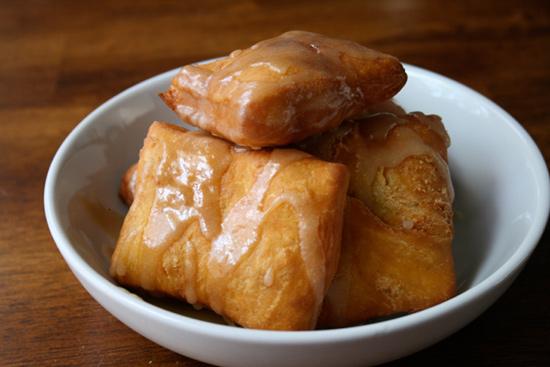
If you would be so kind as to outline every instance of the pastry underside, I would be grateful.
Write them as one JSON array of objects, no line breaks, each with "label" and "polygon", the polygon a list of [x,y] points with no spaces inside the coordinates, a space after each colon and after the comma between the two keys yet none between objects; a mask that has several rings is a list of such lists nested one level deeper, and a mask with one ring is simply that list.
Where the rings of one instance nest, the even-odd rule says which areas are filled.
[{"label": "pastry underside", "polygon": [[134,200],[125,219],[112,259],[111,274],[120,284],[183,299],[190,303],[206,306],[241,326],[252,328],[284,330],[302,330],[315,328],[323,299],[335,273],[340,249],[343,216],[348,180],[347,168],[340,164],[324,162],[306,153],[291,149],[252,151],[240,148],[202,132],[191,132],[169,124],[154,122],[150,128],[135,172],[129,171],[122,183],[121,193],[125,200]]},{"label": "pastry underside", "polygon": [[274,38],[262,41],[247,49],[235,51],[228,56],[218,60],[202,64],[194,64],[183,67],[173,80],[169,90],[160,95],[165,102],[182,120],[240,145],[256,148],[289,144],[336,127],[345,119],[363,114],[367,106],[387,100],[396,94],[406,82],[407,76],[400,62],[392,56],[372,50],[351,41],[335,39],[314,33],[299,31],[291,31]]},{"label": "pastry underside", "polygon": [[322,327],[338,327],[354,325],[378,318],[418,311],[442,302],[455,294],[455,277],[452,253],[453,226],[452,221],[453,190],[447,164],[447,148],[450,142],[439,117],[418,112],[406,114],[397,106],[390,104],[372,112],[376,113],[358,121],[349,121],[337,129],[306,141],[301,148],[323,159],[346,164],[350,170],[350,185],[345,213],[341,255],[336,275],[325,300],[318,325]]}]

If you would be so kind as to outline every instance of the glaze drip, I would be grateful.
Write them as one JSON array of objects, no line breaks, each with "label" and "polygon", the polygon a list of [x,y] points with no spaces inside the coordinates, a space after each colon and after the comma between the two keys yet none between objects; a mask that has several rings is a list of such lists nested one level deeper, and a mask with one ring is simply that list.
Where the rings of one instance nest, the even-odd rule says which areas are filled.
[{"label": "glaze drip", "polygon": [[[300,239],[300,249],[305,269],[315,296],[317,307],[321,306],[324,295],[326,274],[325,273],[325,264],[326,262],[324,249],[319,246],[320,240],[318,231],[319,225],[319,213],[316,213],[316,208],[311,205],[311,198],[307,192],[302,195],[281,195],[273,202],[272,207],[273,208],[283,203],[287,203],[291,205],[295,214],[298,218]],[[315,309],[315,315],[319,310]]]},{"label": "glaze drip", "polygon": [[186,241],[184,249],[185,253],[184,256],[184,273],[185,277],[184,296],[190,304],[196,304],[197,300],[196,286],[197,276],[197,271],[196,267],[197,263],[196,255],[196,251],[195,247],[191,241]]},{"label": "glaze drip", "polygon": [[[155,151],[159,153],[157,160],[144,160],[142,171],[149,175],[153,175],[155,182],[152,202],[147,221],[144,225],[142,236],[143,242],[148,249],[142,260],[144,269],[140,274],[141,283],[144,289],[152,289],[155,285],[157,273],[154,269],[157,267],[165,251],[181,238],[189,226],[194,222],[198,222],[202,234],[207,238],[214,238],[219,232],[221,217],[219,206],[219,194],[221,177],[231,162],[230,150],[226,143],[197,132],[188,132],[174,141],[164,137],[160,140],[149,136],[147,145],[155,145]],[[186,253],[184,268],[186,279],[184,296],[191,303],[195,303],[197,297],[194,284],[196,283],[196,254],[190,243],[185,243],[183,247]],[[143,178],[137,176],[136,195],[140,195],[140,191],[146,189],[140,183]]]},{"label": "glaze drip", "polygon": [[188,147],[179,149],[168,149],[166,143],[162,143],[162,157],[156,171],[156,179],[160,183],[157,187],[149,221],[144,232],[144,243],[150,247],[161,247],[180,237],[187,226],[193,220],[198,219],[202,233],[209,239],[214,238],[219,232],[221,218],[218,201],[221,175],[230,162],[229,155],[219,156],[214,152],[227,150],[223,144],[214,140],[208,145],[200,145],[191,137],[195,135],[192,131],[185,135],[189,142]]},{"label": "glaze drip", "polygon": [[[238,200],[228,211],[221,224],[221,233],[213,240],[208,263],[209,273],[212,278],[210,284],[214,285],[209,289],[210,305],[215,312],[223,313],[223,290],[225,282],[223,280],[233,270],[240,260],[258,241],[258,232],[265,216],[281,202],[276,201],[270,205],[264,202],[266,194],[273,179],[283,169],[293,163],[309,156],[305,153],[295,151],[291,154],[288,150],[273,150],[268,161],[261,170],[252,186],[245,195]],[[309,246],[309,238],[303,237],[301,230],[300,247]],[[309,251],[302,251],[302,257],[305,253],[304,263],[308,266]],[[288,195],[285,201],[290,201],[293,196]],[[304,221],[300,220],[301,227]],[[309,232],[303,234],[309,235]]]}]

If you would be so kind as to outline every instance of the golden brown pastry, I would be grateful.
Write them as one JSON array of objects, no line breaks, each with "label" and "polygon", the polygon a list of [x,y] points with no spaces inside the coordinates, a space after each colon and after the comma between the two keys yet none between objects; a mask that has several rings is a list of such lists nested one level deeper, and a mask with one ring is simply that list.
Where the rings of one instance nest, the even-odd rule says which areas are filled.
[{"label": "golden brown pastry", "polygon": [[137,164],[134,164],[126,171],[122,178],[119,189],[119,195],[124,202],[130,206],[134,199],[134,194],[136,190],[137,172]]},{"label": "golden brown pastry", "polygon": [[291,31],[274,38],[262,41],[247,49],[234,51],[227,57],[204,64],[194,64],[183,67],[173,81],[168,91],[161,96],[168,106],[175,111],[182,120],[243,146],[254,148],[288,144],[338,126],[344,119],[362,114],[367,106],[389,99],[403,87],[407,78],[403,67],[396,58],[367,48],[351,41],[334,39],[318,34],[301,31]]},{"label": "golden brown pastry", "polygon": [[391,110],[399,114],[379,113],[357,122],[347,122],[337,129],[307,142],[301,147],[324,159],[346,164],[350,170],[349,198],[345,211],[342,251],[337,273],[325,301],[318,325],[326,327],[337,327],[357,324],[373,318],[420,310],[443,301],[455,295],[455,280],[451,244],[453,235],[452,218],[453,190],[446,161],[449,139],[439,117],[420,113],[406,114],[390,104]]},{"label": "golden brown pastry", "polygon": [[311,329],[315,327],[322,301],[336,270],[339,255],[343,213],[348,181],[347,168],[340,164],[324,162],[300,151],[289,149],[249,151],[201,132],[190,132],[172,125],[155,122],[150,128],[138,162],[134,200],[126,217],[112,258],[111,275],[122,284],[185,299],[190,303],[205,305],[240,325],[251,328],[289,330]]}]

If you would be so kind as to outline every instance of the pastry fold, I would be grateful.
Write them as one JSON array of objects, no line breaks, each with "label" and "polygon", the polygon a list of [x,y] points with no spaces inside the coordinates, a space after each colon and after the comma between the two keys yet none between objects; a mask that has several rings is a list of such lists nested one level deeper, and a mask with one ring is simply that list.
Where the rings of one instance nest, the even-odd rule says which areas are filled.
[{"label": "pastry fold", "polygon": [[[125,219],[112,259],[111,274],[121,284],[184,299],[190,303],[204,305],[240,325],[251,328],[287,330],[314,329],[323,299],[335,273],[339,257],[343,216],[348,180],[347,168],[340,164],[324,162],[306,153],[291,149],[252,151],[235,147],[229,143],[201,132],[190,132],[172,125],[155,122],[150,128],[140,155],[133,187],[131,170],[122,185],[129,187],[126,193],[135,190],[134,200]],[[133,197],[123,195],[127,201]]]},{"label": "pastry fold", "polygon": [[301,31],[291,31],[274,38],[262,41],[247,49],[234,51],[227,57],[204,64],[194,64],[183,67],[173,80],[169,90],[161,95],[166,104],[177,113],[182,120],[243,146],[256,148],[289,144],[338,126],[344,119],[362,114],[368,105],[384,101],[395,95],[405,84],[407,77],[401,64],[396,58],[367,48],[351,41],[335,39],[318,34]]},{"label": "pastry fold", "polygon": [[381,112],[359,121],[347,122],[337,129],[305,142],[301,147],[312,154],[327,160],[346,164],[350,170],[349,196],[345,212],[342,250],[337,273],[325,300],[319,323],[322,327],[339,327],[358,324],[375,318],[421,310],[446,300],[455,294],[455,278],[451,245],[453,236],[452,215],[453,190],[446,161],[449,139],[439,117],[420,113],[406,114],[396,106],[384,106],[395,113]]}]

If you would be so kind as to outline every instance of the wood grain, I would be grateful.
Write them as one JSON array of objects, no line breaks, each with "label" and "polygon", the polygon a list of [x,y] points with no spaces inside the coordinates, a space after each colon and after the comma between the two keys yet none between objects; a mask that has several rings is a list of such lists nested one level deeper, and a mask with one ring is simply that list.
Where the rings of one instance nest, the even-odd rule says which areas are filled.
[{"label": "wood grain", "polygon": [[[0,307],[1,327],[0,366],[52,365],[107,366],[130,365],[167,365],[198,366],[202,364],[163,349],[130,330],[101,308],[80,286],[56,250],[45,223],[42,200],[44,179],[51,159],[63,139],[84,116],[108,98],[139,81],[169,69],[194,61],[221,55],[290,29],[305,29],[354,40],[397,56],[404,61],[436,71],[467,84],[495,101],[518,119],[538,143],[548,163],[550,158],[550,8],[549,1],[485,1],[481,2],[393,1],[307,2],[303,1],[126,1],[113,2],[37,1],[2,1],[0,5]],[[435,346],[399,361],[393,365],[427,364],[501,366],[550,365],[550,295],[548,291],[550,234],[546,231],[535,253],[510,290],[488,311],[467,327]]]}]

